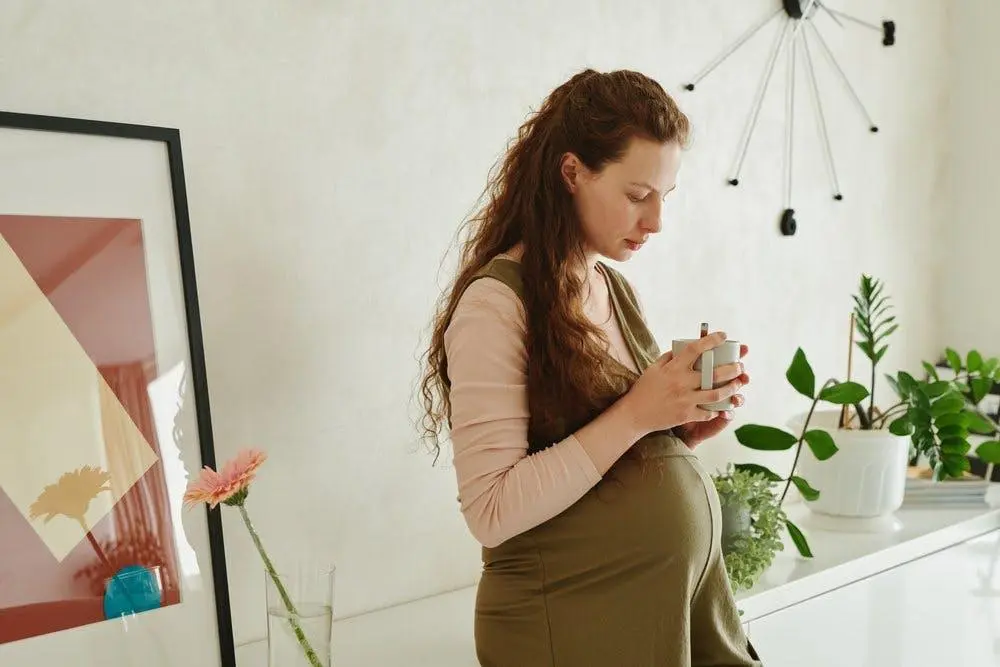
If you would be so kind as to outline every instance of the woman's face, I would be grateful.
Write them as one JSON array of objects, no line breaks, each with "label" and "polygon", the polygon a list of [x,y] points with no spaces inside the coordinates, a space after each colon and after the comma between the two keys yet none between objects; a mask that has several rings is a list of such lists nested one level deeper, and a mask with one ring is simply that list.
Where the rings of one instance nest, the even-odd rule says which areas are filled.
[{"label": "woman's face", "polygon": [[621,161],[607,164],[600,172],[592,172],[574,155],[569,153],[564,156],[561,167],[564,180],[574,199],[588,254],[596,253],[613,261],[626,262],[638,251],[650,236],[662,230],[661,212],[664,198],[674,189],[680,164],[681,148],[677,142],[661,143],[636,137],[630,143]]}]

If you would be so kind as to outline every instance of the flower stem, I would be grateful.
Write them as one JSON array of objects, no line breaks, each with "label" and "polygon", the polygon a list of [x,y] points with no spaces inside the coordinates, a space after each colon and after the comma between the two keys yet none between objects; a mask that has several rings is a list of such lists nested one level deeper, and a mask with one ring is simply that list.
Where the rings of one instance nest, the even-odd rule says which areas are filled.
[{"label": "flower stem", "polygon": [[[83,517],[74,517],[85,533],[86,537],[103,565],[108,573],[109,577],[112,581],[118,581],[118,577],[110,561]],[[123,582],[119,582],[121,585],[121,589],[129,604],[132,611],[133,615],[137,612],[137,605],[129,593],[127,585]]]},{"label": "flower stem", "polygon": [[100,545],[92,533],[85,520],[80,517],[75,518],[84,532],[87,539],[93,549],[101,562],[106,568],[113,579],[114,577],[113,567]]},{"label": "flower stem", "polygon": [[277,590],[289,615],[289,622],[297,639],[312,667],[323,667],[322,663],[308,641],[298,621],[298,612],[294,605],[263,546],[259,536],[250,519],[244,504],[238,505],[240,513],[251,537],[262,559],[266,570]]}]

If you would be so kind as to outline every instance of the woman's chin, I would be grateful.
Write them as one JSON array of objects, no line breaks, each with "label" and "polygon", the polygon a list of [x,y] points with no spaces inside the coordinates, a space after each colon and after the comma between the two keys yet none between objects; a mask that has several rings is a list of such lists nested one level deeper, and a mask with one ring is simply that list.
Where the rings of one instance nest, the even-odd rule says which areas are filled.
[{"label": "woman's chin", "polygon": [[604,253],[605,257],[612,261],[619,262],[626,262],[635,256],[635,252],[626,246],[625,245],[621,245],[608,250],[610,252]]}]

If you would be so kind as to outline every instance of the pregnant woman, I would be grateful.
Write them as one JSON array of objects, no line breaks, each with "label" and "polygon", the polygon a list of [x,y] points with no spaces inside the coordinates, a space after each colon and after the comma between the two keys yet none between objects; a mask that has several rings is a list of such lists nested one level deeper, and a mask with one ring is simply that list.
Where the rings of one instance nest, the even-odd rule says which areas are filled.
[{"label": "pregnant woman", "polygon": [[693,364],[702,352],[726,340],[720,332],[703,337],[676,356],[662,352],[646,325],[641,303],[625,278],[601,259],[626,262],[660,231],[663,200],[674,188],[689,121],[659,84],[638,72],[584,70],[556,88],[522,127],[490,183],[488,202],[472,222],[454,284],[443,296],[434,326],[423,384],[427,432],[435,448],[446,423],[453,448],[460,506],[471,533],[482,545],[483,570],[475,607],[475,641],[479,663],[486,667],[728,667],[760,665],[742,630],[720,551],[720,507],[714,486],[692,450],[730,424],[731,411],[708,412],[697,405],[721,400],[742,405],[740,390],[749,380],[740,361],[716,368],[717,389],[703,390]]}]

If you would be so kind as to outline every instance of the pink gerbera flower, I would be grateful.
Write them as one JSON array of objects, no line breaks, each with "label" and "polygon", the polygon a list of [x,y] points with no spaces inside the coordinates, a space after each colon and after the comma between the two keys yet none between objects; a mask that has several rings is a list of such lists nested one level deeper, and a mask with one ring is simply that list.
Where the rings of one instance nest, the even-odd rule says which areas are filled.
[{"label": "pink gerbera flower", "polygon": [[258,450],[250,449],[240,451],[235,458],[224,465],[221,472],[217,472],[206,465],[202,470],[200,476],[190,483],[184,497],[184,502],[189,505],[195,505],[201,502],[207,502],[213,509],[220,503],[239,505],[245,500],[250,483],[254,480],[256,472],[266,459],[266,454]]}]

